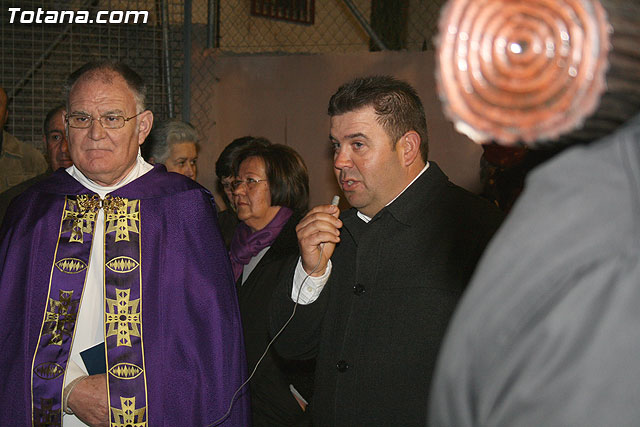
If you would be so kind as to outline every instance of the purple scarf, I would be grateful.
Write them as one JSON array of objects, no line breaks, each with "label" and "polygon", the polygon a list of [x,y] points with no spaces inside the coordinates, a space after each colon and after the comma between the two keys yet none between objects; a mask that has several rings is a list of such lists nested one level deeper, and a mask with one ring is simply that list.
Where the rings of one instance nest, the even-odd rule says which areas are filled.
[{"label": "purple scarf", "polygon": [[253,232],[244,222],[240,222],[237,226],[231,242],[229,255],[230,256],[235,282],[239,279],[246,264],[263,249],[272,245],[286,223],[292,215],[293,211],[286,207],[281,207],[275,217],[263,229]]}]

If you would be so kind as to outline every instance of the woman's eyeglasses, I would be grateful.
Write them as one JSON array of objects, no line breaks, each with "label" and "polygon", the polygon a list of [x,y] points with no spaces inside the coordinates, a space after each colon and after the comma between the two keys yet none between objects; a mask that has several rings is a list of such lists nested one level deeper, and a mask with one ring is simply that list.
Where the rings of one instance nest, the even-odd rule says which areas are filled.
[{"label": "woman's eyeglasses", "polygon": [[249,190],[251,190],[256,187],[258,183],[262,182],[266,182],[269,180],[265,179],[246,178],[245,180],[236,180],[230,183],[230,184],[232,191],[234,191],[242,185],[245,184]]}]

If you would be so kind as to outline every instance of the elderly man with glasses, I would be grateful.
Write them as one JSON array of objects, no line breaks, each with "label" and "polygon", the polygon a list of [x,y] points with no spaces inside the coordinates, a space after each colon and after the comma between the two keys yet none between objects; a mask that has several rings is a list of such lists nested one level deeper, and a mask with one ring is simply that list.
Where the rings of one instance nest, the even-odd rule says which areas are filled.
[{"label": "elderly man with glasses", "polygon": [[0,230],[0,319],[5,326],[0,334],[5,351],[0,352],[0,375],[5,386],[0,388],[0,425],[204,425],[215,423],[226,426],[248,425],[248,402],[246,390],[241,390],[227,415],[234,392],[240,388],[246,374],[240,322],[229,262],[218,228],[212,195],[192,180],[144,162],[138,150],[152,128],[153,113],[145,108],[145,87],[141,78],[126,65],[103,62],[86,64],[70,76],[66,86],[67,103],[64,115],[73,167],[56,171],[51,177],[26,191],[14,201]]}]

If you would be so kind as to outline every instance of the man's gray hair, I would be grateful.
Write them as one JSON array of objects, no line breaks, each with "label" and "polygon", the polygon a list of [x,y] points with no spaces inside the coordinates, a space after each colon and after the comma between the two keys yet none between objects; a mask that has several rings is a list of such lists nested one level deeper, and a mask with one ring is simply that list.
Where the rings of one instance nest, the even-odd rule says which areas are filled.
[{"label": "man's gray hair", "polygon": [[68,78],[64,86],[64,98],[66,101],[67,111],[69,111],[69,95],[75,84],[82,78],[98,78],[107,83],[112,83],[112,75],[117,75],[124,79],[127,85],[133,94],[137,109],[136,113],[140,113],[146,109],[146,95],[147,89],[143,79],[132,69],[124,63],[105,60],[101,61],[88,62],[73,72]]},{"label": "man's gray hair", "polygon": [[197,131],[191,124],[175,119],[170,119],[161,122],[159,126],[154,126],[145,145],[149,144],[148,149],[144,150],[147,154],[146,159],[153,158],[156,163],[165,163],[170,153],[170,146],[177,143],[186,142],[192,142],[196,144],[196,148],[199,149],[198,140],[199,140]]}]

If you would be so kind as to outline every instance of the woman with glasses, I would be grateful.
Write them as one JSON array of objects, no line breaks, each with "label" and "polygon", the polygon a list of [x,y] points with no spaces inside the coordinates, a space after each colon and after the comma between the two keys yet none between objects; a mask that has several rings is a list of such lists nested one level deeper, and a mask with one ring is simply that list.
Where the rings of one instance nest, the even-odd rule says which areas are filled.
[{"label": "woman with glasses", "polygon": [[237,153],[251,145],[267,146],[271,144],[266,138],[257,138],[250,136],[245,136],[235,139],[223,149],[215,164],[215,170],[218,181],[218,190],[221,195],[226,208],[218,213],[218,220],[225,246],[229,249],[232,238],[239,221],[236,215],[235,206],[233,203],[233,198],[232,183],[235,178],[233,171],[233,160]]},{"label": "woman with glasses", "polygon": [[[298,247],[295,227],[302,216],[307,211],[309,186],[307,169],[301,157],[291,147],[275,144],[266,146],[250,146],[237,154],[234,160],[235,179],[232,184],[233,199],[240,222],[231,243],[230,256],[238,290],[238,296],[243,325],[249,372],[253,371],[271,339],[268,333],[268,304],[280,276],[298,254]],[[304,425],[306,402],[311,394],[314,361],[303,362],[283,360],[273,350],[269,350],[258,366],[250,382],[253,422],[253,426],[287,426]]]}]

